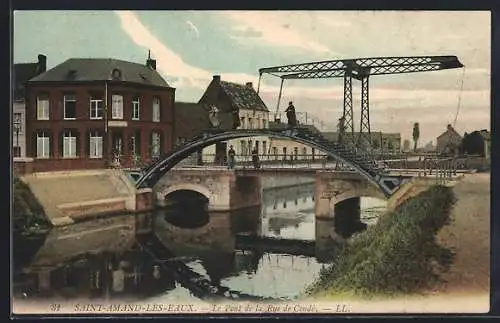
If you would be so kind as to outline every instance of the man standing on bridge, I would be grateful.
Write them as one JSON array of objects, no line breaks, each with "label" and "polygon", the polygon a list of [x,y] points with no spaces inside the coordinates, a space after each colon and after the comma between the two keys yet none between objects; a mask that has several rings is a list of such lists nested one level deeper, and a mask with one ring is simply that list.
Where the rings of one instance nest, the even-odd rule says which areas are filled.
[{"label": "man standing on bridge", "polygon": [[298,125],[297,124],[295,108],[292,101],[290,101],[288,106],[286,110],[285,110],[288,122],[288,124],[290,127],[294,127]]},{"label": "man standing on bridge", "polygon": [[229,150],[228,153],[228,163],[229,169],[233,169],[235,165],[235,151],[232,145],[231,145]]}]

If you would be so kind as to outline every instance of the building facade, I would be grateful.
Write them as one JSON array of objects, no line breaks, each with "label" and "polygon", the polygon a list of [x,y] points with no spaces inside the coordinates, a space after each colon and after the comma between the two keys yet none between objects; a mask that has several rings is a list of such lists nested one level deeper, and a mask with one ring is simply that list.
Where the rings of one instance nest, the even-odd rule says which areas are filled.
[{"label": "building facade", "polygon": [[28,80],[46,71],[46,56],[41,54],[38,57],[38,62],[32,63],[24,63],[14,64],[13,69],[12,92],[12,102],[13,106],[12,117],[12,153],[13,157],[26,157],[26,98],[25,85]]},{"label": "building facade", "polygon": [[[218,109],[221,116],[227,115],[231,115],[232,111],[237,110],[240,123],[238,129],[264,129],[269,127],[269,110],[257,93],[250,82],[244,85],[225,81],[222,81],[219,75],[215,75],[202,96],[198,103],[208,107],[214,104]],[[230,146],[233,146],[238,158],[248,158],[255,147],[260,155],[269,149],[269,137],[265,136],[256,137],[232,140],[222,143],[213,145],[208,147],[203,150],[203,160],[207,161],[224,159]]]},{"label": "building facade", "polygon": [[34,158],[33,171],[46,171],[76,169],[101,168],[112,166],[133,167],[146,163],[172,148],[175,127],[174,112],[175,89],[169,86],[156,70],[156,61],[148,58],[146,65],[113,59],[70,59],[32,79],[27,84],[27,155]]},{"label": "building facade", "polygon": [[437,142],[436,148],[437,152],[441,154],[456,154],[459,152],[462,141],[462,136],[456,132],[456,130],[448,123],[446,131],[437,137],[436,144]]}]

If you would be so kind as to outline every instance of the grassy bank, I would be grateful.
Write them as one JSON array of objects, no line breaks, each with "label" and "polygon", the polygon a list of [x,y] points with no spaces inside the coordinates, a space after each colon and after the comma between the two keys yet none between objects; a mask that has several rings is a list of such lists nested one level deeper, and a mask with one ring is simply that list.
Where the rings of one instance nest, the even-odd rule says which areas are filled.
[{"label": "grassy bank", "polygon": [[336,262],[332,265],[322,270],[317,281],[307,288],[307,293],[314,297],[320,297],[339,294],[353,294],[365,297],[380,295],[408,294],[420,291],[440,281],[440,274],[448,269],[453,257],[452,253],[438,244],[436,240],[436,235],[440,228],[449,222],[451,208],[455,201],[452,189],[448,187],[436,186],[410,199],[396,210],[381,217],[378,222],[356,237],[343,247]]},{"label": "grassy bank", "polygon": [[51,223],[47,219],[44,211],[41,205],[30,189],[28,185],[27,185],[16,177],[15,176],[13,183],[13,229],[15,234],[27,235],[34,234],[45,231],[51,227]]}]

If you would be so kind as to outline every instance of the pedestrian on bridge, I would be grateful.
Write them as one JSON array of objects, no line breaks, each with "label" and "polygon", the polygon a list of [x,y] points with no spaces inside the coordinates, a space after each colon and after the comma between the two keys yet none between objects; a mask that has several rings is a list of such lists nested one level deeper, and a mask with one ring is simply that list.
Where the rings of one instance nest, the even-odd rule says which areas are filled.
[{"label": "pedestrian on bridge", "polygon": [[256,169],[260,168],[260,162],[257,149],[255,146],[251,153],[252,155],[252,160],[254,168]]},{"label": "pedestrian on bridge", "polygon": [[229,169],[234,169],[235,163],[235,151],[232,145],[231,145],[229,150],[228,153],[228,163]]},{"label": "pedestrian on bridge", "polygon": [[288,106],[286,110],[285,110],[288,122],[289,127],[293,127],[297,126],[296,112],[292,101],[290,101]]}]

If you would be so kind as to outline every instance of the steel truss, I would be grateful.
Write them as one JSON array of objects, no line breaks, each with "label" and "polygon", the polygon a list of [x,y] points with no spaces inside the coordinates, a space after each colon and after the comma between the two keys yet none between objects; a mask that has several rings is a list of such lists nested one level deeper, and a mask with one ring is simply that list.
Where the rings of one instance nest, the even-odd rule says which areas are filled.
[{"label": "steel truss", "polygon": [[[413,56],[411,57],[381,57],[335,60],[278,66],[259,69],[259,89],[262,75],[269,74],[282,78],[281,88],[285,79],[311,79],[344,77],[344,106],[339,139],[347,144],[355,142],[359,148],[367,143],[371,146],[369,98],[369,76],[422,72],[459,68],[464,66],[456,56]],[[359,134],[356,141],[354,137],[352,94],[352,78],[362,81],[361,94],[361,113]]]}]

